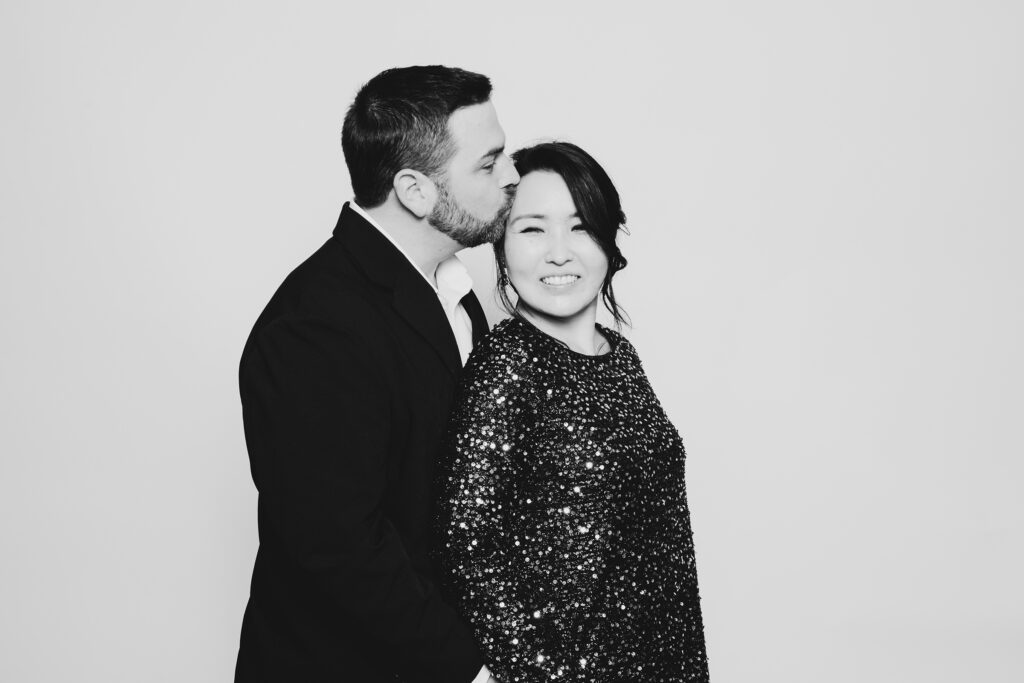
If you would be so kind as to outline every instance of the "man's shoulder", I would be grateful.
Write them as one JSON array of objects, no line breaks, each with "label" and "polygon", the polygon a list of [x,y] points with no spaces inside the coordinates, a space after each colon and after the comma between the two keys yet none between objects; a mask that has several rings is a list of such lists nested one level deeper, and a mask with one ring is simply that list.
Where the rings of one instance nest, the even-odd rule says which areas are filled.
[{"label": "man's shoulder", "polygon": [[365,340],[375,338],[383,324],[381,312],[387,298],[368,281],[347,252],[334,239],[330,239],[285,277],[268,302],[253,326],[248,343],[287,331],[297,334],[341,336]]},{"label": "man's shoulder", "polygon": [[363,317],[374,309],[375,299],[373,288],[345,250],[332,238],[292,271],[282,282],[268,304],[266,312],[276,317],[283,315],[299,315],[305,317],[313,317],[350,319]]}]

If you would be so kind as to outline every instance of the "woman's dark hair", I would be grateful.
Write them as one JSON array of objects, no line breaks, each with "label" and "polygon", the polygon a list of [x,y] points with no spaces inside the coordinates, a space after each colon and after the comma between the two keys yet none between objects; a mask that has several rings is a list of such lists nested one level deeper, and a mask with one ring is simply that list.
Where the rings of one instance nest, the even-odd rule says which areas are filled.
[{"label": "woman's dark hair", "polygon": [[384,70],[360,89],[345,116],[342,132],[342,144],[356,203],[365,208],[372,208],[384,202],[391,190],[395,174],[403,168],[411,168],[432,177],[439,173],[455,152],[448,127],[448,119],[457,109],[487,102],[491,93],[491,82],[486,76],[456,68],[441,66],[415,66]]},{"label": "woman's dark hair", "polygon": [[[534,171],[546,171],[558,174],[566,184],[583,227],[597,243],[607,258],[608,268],[601,289],[603,303],[614,319],[617,328],[629,323],[627,314],[616,302],[612,281],[614,274],[628,265],[615,242],[619,229],[625,231],[626,219],[621,207],[619,195],[609,176],[593,157],[573,143],[555,141],[542,143],[516,151],[510,156],[521,178]],[[507,266],[504,253],[504,235],[493,244],[498,275],[498,295],[502,305],[509,313],[515,315],[515,307],[508,294]]]}]

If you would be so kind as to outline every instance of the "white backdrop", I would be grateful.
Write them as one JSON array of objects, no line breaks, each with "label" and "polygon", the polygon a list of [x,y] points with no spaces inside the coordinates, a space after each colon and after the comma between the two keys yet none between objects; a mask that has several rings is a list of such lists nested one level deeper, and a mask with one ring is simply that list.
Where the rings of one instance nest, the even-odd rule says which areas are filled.
[{"label": "white backdrop", "polygon": [[[1024,681],[1024,502],[1024,361],[1024,200],[1024,5],[1011,1],[629,2],[608,10],[593,2],[445,3],[345,3],[4,1],[0,8],[0,185],[0,548],[0,681],[230,681],[256,541],[256,494],[249,476],[236,387],[236,364],[248,329],[281,278],[328,237],[349,186],[338,139],[343,113],[359,85],[386,66],[442,62],[487,73],[511,148],[542,138],[569,138],[595,154],[619,185],[631,229],[618,294],[635,321],[629,334],[689,450],[688,480],[713,681],[732,682]],[[489,251],[466,253],[483,299],[492,302]]]}]

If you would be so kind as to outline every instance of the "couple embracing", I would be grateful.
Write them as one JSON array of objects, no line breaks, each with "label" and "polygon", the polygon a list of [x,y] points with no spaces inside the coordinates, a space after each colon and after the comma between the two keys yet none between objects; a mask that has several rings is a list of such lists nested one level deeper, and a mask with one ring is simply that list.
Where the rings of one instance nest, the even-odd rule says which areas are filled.
[{"label": "couple embracing", "polygon": [[[239,374],[245,434],[258,500],[259,545],[241,635],[235,681],[467,683],[557,681],[708,681],[708,675],[680,438],[655,396],[632,346],[619,332],[595,323],[602,302],[618,324],[625,320],[612,291],[613,275],[627,264],[615,241],[625,221],[617,190],[591,155],[568,142],[543,143],[508,154],[486,76],[433,65],[386,70],[362,86],[344,119],[342,145],[354,192],[329,240],[285,279],[256,322],[243,351]],[[500,297],[511,315],[490,332],[458,250],[489,242],[494,244]]]}]

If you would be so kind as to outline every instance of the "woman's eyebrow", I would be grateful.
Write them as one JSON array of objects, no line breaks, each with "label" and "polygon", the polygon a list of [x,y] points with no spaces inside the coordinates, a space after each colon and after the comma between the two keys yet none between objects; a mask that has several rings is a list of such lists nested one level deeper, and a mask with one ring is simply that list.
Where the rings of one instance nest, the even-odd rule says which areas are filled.
[{"label": "woman's eyebrow", "polygon": [[535,214],[523,214],[515,217],[510,223],[510,225],[521,219],[533,218],[538,219],[545,219],[548,217],[544,214],[533,213]]},{"label": "woman's eyebrow", "polygon": [[[548,219],[548,215],[539,213],[533,213],[531,214],[524,214],[517,216],[510,221],[509,225],[514,224],[517,220],[529,218],[539,219],[543,220]],[[579,215],[578,212],[574,212],[566,217],[569,219],[578,219]]]}]

